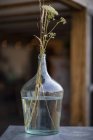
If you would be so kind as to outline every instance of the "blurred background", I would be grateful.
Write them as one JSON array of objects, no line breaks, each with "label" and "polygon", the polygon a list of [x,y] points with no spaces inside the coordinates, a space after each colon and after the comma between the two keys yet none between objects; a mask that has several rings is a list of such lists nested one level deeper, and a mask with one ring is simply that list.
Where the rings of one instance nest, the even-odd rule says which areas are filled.
[{"label": "blurred background", "polygon": [[[55,40],[51,40],[47,48],[47,65],[49,74],[64,87],[64,97],[62,105],[62,109],[61,126],[82,126],[93,125],[93,40],[92,42],[93,36],[93,20],[92,16],[93,14],[91,4],[93,5],[93,1],[90,0],[90,2],[87,6],[87,0],[81,2],[78,0],[72,0],[74,1],[68,0],[56,0],[52,1],[46,0],[45,3],[52,5],[59,13],[59,18],[62,16],[66,18],[67,24],[62,26],[62,25],[58,26],[55,30],[57,36]],[[25,82],[26,82],[30,79],[35,75],[37,71],[38,59],[39,48],[33,36],[34,35],[39,35],[39,30],[37,24],[40,18],[38,0],[0,0],[0,136],[9,125],[23,125],[23,116],[22,111],[21,96],[20,91]],[[55,22],[50,25],[50,29],[51,28]]]}]

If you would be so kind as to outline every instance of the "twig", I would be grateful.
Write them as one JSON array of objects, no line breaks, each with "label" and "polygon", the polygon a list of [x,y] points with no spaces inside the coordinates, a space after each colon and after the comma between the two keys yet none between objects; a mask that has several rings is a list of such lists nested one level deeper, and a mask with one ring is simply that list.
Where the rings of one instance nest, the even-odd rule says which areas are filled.
[{"label": "twig", "polygon": [[57,22],[55,26],[51,29],[47,35],[53,31],[58,25],[60,22]]}]

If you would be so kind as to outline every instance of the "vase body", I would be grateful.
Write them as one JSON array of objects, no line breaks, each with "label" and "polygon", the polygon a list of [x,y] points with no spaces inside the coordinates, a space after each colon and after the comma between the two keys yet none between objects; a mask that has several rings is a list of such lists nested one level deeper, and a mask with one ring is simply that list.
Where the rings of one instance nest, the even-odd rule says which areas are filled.
[{"label": "vase body", "polygon": [[41,64],[41,70],[40,68],[41,78],[41,82],[37,96],[36,95],[36,88],[37,74],[30,80],[24,85],[21,91],[22,102],[23,108],[24,117],[25,131],[30,134],[35,135],[47,135],[54,134],[58,133],[60,124],[61,110],[63,94],[63,88],[56,82],[50,77],[47,71],[46,62],[46,55],[41,56],[43,57],[39,57],[39,63],[37,64]]}]

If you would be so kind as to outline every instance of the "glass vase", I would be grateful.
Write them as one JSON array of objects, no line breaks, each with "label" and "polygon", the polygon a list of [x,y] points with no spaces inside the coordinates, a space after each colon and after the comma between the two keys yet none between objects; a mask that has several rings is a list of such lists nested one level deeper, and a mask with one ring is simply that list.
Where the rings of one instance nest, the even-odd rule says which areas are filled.
[{"label": "glass vase", "polygon": [[[39,56],[38,59],[38,67],[39,72],[30,80],[24,85],[21,91],[22,102],[23,108],[24,119],[25,129],[26,132],[33,135],[50,135],[55,134],[59,132],[60,121],[61,113],[62,102],[63,94],[63,88],[55,81],[50,77],[47,71],[46,60],[46,56],[44,53],[42,57]],[[39,80],[40,82],[41,80],[40,84],[37,84]],[[40,80],[40,76],[37,74],[41,75],[41,79]]]}]

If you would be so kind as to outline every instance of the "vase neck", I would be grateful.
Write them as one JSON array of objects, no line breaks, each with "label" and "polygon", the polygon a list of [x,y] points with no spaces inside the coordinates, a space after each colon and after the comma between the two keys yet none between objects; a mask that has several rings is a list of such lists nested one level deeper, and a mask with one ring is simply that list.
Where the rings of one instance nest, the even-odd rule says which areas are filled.
[{"label": "vase neck", "polygon": [[41,64],[41,72],[42,76],[49,76],[47,69],[46,60],[46,54],[43,54],[41,57],[39,54],[38,59],[38,65]]}]

